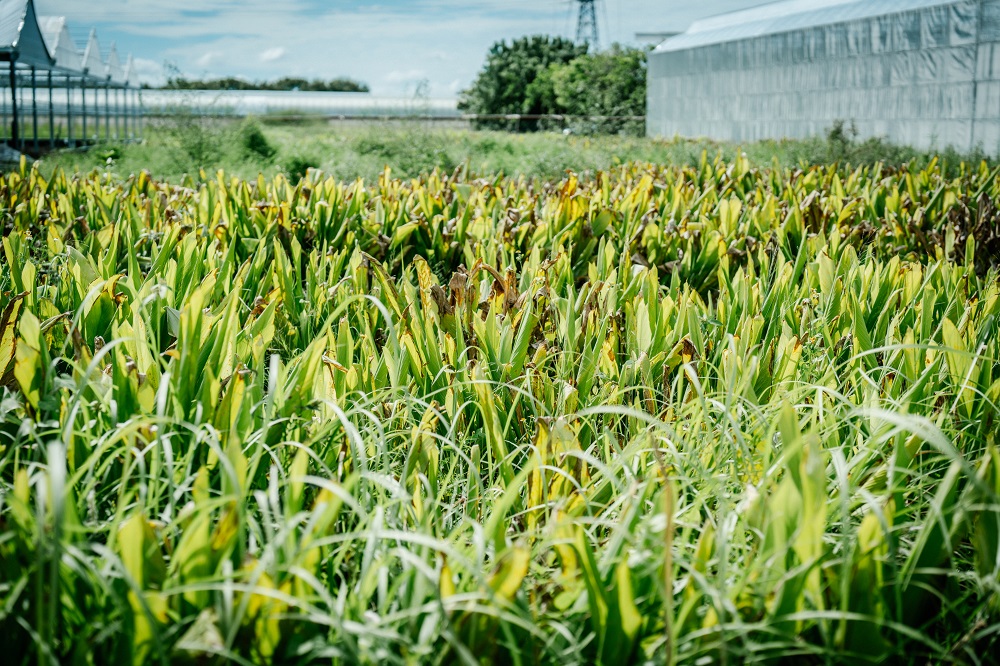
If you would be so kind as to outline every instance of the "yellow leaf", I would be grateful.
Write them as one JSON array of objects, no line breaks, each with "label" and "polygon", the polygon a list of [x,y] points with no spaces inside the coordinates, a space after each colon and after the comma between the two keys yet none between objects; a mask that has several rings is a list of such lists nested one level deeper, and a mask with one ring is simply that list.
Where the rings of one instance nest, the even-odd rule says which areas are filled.
[{"label": "yellow leaf", "polygon": [[439,587],[441,598],[446,599],[456,594],[457,590],[453,578],[453,573],[445,558],[442,565],[439,582]]},{"label": "yellow leaf", "polygon": [[238,532],[239,526],[239,518],[237,508],[232,504],[226,511],[222,518],[216,527],[212,535],[211,546],[214,551],[219,552],[228,549],[233,543]]},{"label": "yellow leaf", "polygon": [[26,293],[22,293],[12,299],[7,305],[0,316],[0,379],[4,376],[14,360],[16,343],[16,324]]},{"label": "yellow leaf", "polygon": [[489,584],[497,596],[508,602],[512,601],[528,572],[530,561],[530,550],[523,546],[516,546],[506,552],[502,560],[499,569],[490,577]]}]

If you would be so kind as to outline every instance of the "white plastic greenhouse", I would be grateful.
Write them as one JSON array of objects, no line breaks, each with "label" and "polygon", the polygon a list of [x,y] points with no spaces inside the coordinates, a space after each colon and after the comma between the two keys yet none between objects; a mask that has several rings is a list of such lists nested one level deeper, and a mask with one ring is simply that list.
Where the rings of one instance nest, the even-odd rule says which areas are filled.
[{"label": "white plastic greenhouse", "polygon": [[802,138],[820,135],[838,120],[854,124],[861,137],[880,137],[921,148],[954,147],[966,151],[980,146],[992,155],[1000,152],[1000,0],[786,0],[695,22],[687,31],[664,41],[649,55],[647,129],[650,136],[699,136],[739,142],[771,138]]},{"label": "white plastic greenhouse", "polygon": [[111,46],[106,58],[102,58],[100,45],[94,30],[83,50],[79,49],[71,36],[64,17],[38,17],[33,0],[0,0],[0,145],[7,149],[37,155],[43,150],[61,146],[85,145],[101,140],[137,138],[141,132],[142,121],[140,100],[134,77],[134,63],[130,55],[123,67],[115,46]]}]

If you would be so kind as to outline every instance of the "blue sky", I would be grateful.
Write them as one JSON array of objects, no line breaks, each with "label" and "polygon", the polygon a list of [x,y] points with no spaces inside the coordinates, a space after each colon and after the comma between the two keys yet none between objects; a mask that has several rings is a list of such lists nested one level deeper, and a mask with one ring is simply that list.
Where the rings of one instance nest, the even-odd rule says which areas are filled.
[{"label": "blue sky", "polygon": [[[79,43],[90,27],[96,27],[103,46],[115,41],[121,54],[133,53],[142,78],[154,83],[163,78],[163,63],[171,63],[187,76],[240,76],[256,80],[290,75],[324,79],[347,76],[367,82],[377,95],[409,95],[426,79],[433,97],[453,97],[475,77],[492,42],[535,33],[575,35],[576,7],[565,0],[36,0],[38,14],[67,16]],[[599,0],[598,15],[602,43],[632,43],[636,32],[681,30],[698,17],[760,4],[763,0],[703,0],[697,3],[668,0]]]}]

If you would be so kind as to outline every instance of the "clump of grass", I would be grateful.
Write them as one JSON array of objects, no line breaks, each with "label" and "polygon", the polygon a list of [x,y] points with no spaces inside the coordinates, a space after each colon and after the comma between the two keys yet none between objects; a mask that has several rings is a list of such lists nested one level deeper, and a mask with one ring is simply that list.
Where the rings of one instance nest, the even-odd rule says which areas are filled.
[{"label": "clump of grass", "polygon": [[237,131],[238,145],[243,156],[248,159],[263,163],[270,163],[278,152],[263,131],[260,125],[251,117],[241,123]]},{"label": "clump of grass", "polygon": [[299,182],[305,177],[310,169],[318,168],[319,161],[313,157],[299,155],[295,155],[290,157],[285,161],[284,170],[292,182]]},{"label": "clump of grass", "polygon": [[406,129],[389,125],[373,127],[359,134],[353,141],[353,149],[358,155],[374,158],[376,162],[385,165],[402,177],[413,177],[438,169],[453,171],[458,163],[452,154],[456,147],[452,142],[441,141],[439,132]]},{"label": "clump of grass", "polygon": [[1000,400],[1000,282],[988,224],[1000,187],[988,165],[962,165],[953,179],[935,163],[898,172],[876,167],[760,170],[743,156],[674,167],[637,164],[546,182],[435,171],[421,178],[345,182],[312,169],[296,184],[281,176],[168,183],[149,177],[68,176],[25,167],[3,175],[0,204],[8,219],[0,271],[0,639],[8,662],[448,663],[971,662],[996,652],[1000,612],[1000,458],[995,439]]}]

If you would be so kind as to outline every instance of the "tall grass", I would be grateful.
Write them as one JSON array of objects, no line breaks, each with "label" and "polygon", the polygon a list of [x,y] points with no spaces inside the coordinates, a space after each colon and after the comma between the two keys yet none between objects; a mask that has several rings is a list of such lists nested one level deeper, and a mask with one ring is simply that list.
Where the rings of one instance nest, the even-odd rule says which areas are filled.
[{"label": "tall grass", "polygon": [[341,181],[313,169],[305,179],[216,177],[170,185],[141,174],[126,179],[21,170],[4,175],[0,188],[5,221],[0,283],[0,639],[8,663],[740,663],[752,661],[990,663],[1000,627],[1000,459],[995,442],[1000,385],[995,173],[983,164],[946,178],[937,164],[901,170],[759,170],[742,157],[674,168],[638,163],[551,182],[439,172],[414,180]]}]

